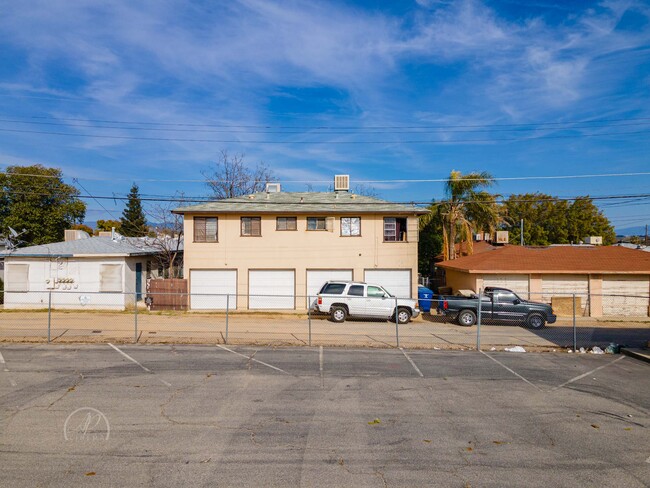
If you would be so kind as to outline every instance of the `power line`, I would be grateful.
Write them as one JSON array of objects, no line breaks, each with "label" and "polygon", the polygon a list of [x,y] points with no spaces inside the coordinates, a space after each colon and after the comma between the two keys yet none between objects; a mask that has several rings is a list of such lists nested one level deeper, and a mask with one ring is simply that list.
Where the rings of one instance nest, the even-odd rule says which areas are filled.
[{"label": "power line", "polygon": [[263,125],[212,124],[157,122],[147,122],[127,121],[100,119],[68,118],[37,116],[33,116],[32,119],[48,119],[64,121],[142,125],[173,126],[182,127],[203,127],[226,128],[261,129],[304,129],[309,130],[320,129],[324,130],[333,129],[339,130],[344,129],[356,130],[357,129],[431,129],[464,128],[505,127],[524,127],[529,126],[586,124],[590,124],[639,121],[650,121],[650,117],[639,117],[604,119],[585,120],[560,122],[538,122],[511,124],[466,124],[444,125],[389,125],[367,126],[338,126],[326,125],[304,126],[292,125],[284,126],[280,125],[276,126],[267,124]]},{"label": "power line", "polygon": [[526,138],[503,138],[481,139],[443,140],[406,140],[384,141],[332,141],[328,140],[314,141],[279,141],[257,140],[224,140],[193,138],[171,138],[113,135],[101,134],[75,134],[63,132],[42,131],[0,128],[0,132],[20,133],[72,137],[103,138],[107,139],[174,142],[190,142],[232,144],[341,144],[358,145],[367,144],[371,145],[378,144],[388,145],[395,144],[458,144],[480,142],[518,142],[548,139],[569,139],[587,137],[602,137],[631,135],[650,134],[650,131],[603,132],[598,134],[583,134],[563,135],[537,136]]},{"label": "power line", "polygon": [[[57,119],[63,121],[85,122],[82,124],[72,124],[60,122],[52,122],[10,119],[4,119],[0,118],[0,122],[35,125],[42,125],[74,128],[124,130],[135,131],[190,132],[215,133],[250,134],[303,134],[307,135],[321,134],[325,135],[384,134],[416,134],[431,133],[436,134],[459,133],[478,133],[569,130],[625,127],[634,126],[644,126],[650,124],[650,119],[643,121],[602,125],[581,125],[574,123],[565,123],[561,125],[547,127],[533,124],[512,125],[460,126],[392,126],[343,127],[329,126],[307,127],[303,128],[288,126],[215,126],[196,124],[160,124],[166,127],[154,127],[157,123],[132,123],[128,126],[114,125],[90,125],[90,123],[105,123],[121,124],[126,122],[95,121],[74,119]],[[176,127],[188,126],[192,128],[173,128],[168,125]],[[139,124],[148,124],[143,127],[133,126]],[[202,128],[204,127],[222,127],[220,128]]]},{"label": "power line", "polygon": [[[650,176],[650,172],[630,172],[625,173],[585,174],[536,176],[494,177],[489,179],[493,181],[516,181],[539,180],[577,179],[598,178],[627,177]],[[445,183],[449,181],[449,177],[444,178],[433,178],[370,180],[355,180],[356,183],[363,184],[396,183],[431,183],[440,182]],[[166,182],[189,183],[205,183],[206,179],[189,179],[185,180],[173,179],[138,178],[139,182]],[[273,180],[280,183],[287,184],[331,184],[332,180]],[[98,181],[133,181],[133,178],[94,178],[72,177],[73,180]],[[24,173],[9,173],[5,171],[0,173],[5,175],[50,178],[59,178],[59,175],[28,174]],[[476,181],[483,180],[482,178],[463,178],[463,181]],[[231,180],[218,180],[219,183],[227,183]]]}]

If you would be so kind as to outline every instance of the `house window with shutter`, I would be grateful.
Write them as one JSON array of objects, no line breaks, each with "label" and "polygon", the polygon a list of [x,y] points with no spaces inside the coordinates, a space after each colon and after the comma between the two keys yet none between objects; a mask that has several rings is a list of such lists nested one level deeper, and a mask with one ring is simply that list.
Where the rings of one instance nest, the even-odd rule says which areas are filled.
[{"label": "house window with shutter", "polygon": [[194,217],[194,242],[218,242],[218,217]]},{"label": "house window with shutter", "polygon": [[361,231],[360,227],[361,225],[361,217],[341,217],[341,236],[361,236]]},{"label": "house window with shutter", "polygon": [[307,217],[307,231],[327,230],[326,219],[325,217]]},{"label": "house window with shutter", "polygon": [[123,292],[122,283],[122,274],[123,264],[100,264],[100,292]]},{"label": "house window with shutter", "polygon": [[407,240],[407,218],[398,218],[384,218],[384,242],[403,242]]},{"label": "house window with shutter", "polygon": [[241,236],[261,236],[261,217],[241,217]]}]

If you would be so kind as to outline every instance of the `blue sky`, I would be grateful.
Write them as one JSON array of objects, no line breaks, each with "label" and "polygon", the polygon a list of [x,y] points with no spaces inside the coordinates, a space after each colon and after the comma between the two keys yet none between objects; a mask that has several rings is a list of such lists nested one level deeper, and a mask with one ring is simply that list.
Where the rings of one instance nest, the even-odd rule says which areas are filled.
[{"label": "blue sky", "polygon": [[[537,191],[565,197],[590,194],[595,197],[650,194],[650,173],[650,151],[650,3],[633,1],[578,2],[562,1],[284,1],[258,0],[202,1],[87,1],[51,0],[14,2],[0,1],[0,166],[40,163],[62,168],[67,181],[76,183],[85,195],[124,196],[135,181],[144,195],[172,196],[179,190],[190,198],[208,195],[202,174],[223,150],[243,154],[252,166],[262,161],[269,166],[287,191],[327,190],[335,173],[351,174],[352,186],[362,183],[390,201],[426,201],[442,197],[442,182],[452,170],[489,172],[501,179],[494,190],[504,195]],[[619,229],[650,223],[650,197],[596,201]],[[120,216],[123,206],[119,200],[88,200],[87,221]],[[628,176],[537,179],[543,177],[632,173]]]}]

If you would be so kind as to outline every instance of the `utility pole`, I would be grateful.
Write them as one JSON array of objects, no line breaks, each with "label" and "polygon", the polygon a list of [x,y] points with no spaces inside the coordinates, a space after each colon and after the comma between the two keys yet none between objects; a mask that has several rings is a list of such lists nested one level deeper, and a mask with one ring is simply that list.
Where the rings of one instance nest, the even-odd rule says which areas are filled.
[{"label": "utility pole", "polygon": [[524,245],[524,219],[521,219],[520,226],[520,243],[523,248]]},{"label": "utility pole", "polygon": [[648,224],[645,225],[645,230],[644,245],[648,246]]}]

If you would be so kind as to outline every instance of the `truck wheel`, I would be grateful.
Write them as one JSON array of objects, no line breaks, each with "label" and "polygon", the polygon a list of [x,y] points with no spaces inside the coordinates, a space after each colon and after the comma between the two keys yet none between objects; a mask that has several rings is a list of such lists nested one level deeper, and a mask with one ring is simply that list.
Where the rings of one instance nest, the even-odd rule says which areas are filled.
[{"label": "truck wheel", "polygon": [[540,329],[544,327],[545,325],[545,320],[544,316],[538,313],[533,313],[528,316],[527,323],[527,325],[531,328],[536,329]]},{"label": "truck wheel", "polygon": [[405,308],[399,308],[397,314],[397,320],[399,324],[405,324],[409,322],[411,318],[411,314],[409,310]]},{"label": "truck wheel", "polygon": [[341,323],[345,321],[347,317],[347,311],[344,307],[340,306],[332,306],[330,313],[332,322]]},{"label": "truck wheel", "polygon": [[476,315],[473,311],[469,310],[462,310],[458,315],[457,319],[459,324],[463,326],[473,326],[476,322]]}]

